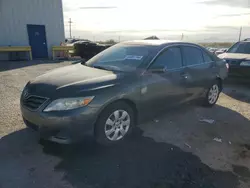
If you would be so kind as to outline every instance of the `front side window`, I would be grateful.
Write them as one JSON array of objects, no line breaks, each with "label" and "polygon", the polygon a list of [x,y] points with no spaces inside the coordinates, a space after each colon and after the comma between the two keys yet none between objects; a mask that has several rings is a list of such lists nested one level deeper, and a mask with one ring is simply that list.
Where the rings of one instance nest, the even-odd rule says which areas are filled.
[{"label": "front side window", "polygon": [[135,45],[117,44],[107,49],[95,56],[85,63],[86,67],[87,66],[106,69],[110,70],[125,71],[125,72],[134,70],[146,59],[149,54],[150,47],[139,45]]},{"label": "front side window", "polygon": [[182,47],[183,53],[183,55],[186,66],[195,65],[204,63],[202,52],[201,50],[195,47],[185,46]]},{"label": "front side window", "polygon": [[229,53],[237,53],[250,54],[250,42],[239,42],[235,44],[226,52]]},{"label": "front side window", "polygon": [[152,68],[165,67],[167,70],[181,68],[182,66],[182,59],[180,49],[179,47],[171,47],[159,55],[151,66],[150,69]]}]

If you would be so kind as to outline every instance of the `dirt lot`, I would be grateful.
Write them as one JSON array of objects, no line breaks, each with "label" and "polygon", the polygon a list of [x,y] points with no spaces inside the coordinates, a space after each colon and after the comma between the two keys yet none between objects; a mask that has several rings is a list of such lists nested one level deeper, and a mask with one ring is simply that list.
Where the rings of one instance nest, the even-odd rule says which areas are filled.
[{"label": "dirt lot", "polygon": [[[25,128],[19,109],[19,98],[23,87],[27,81],[51,69],[71,64],[70,62],[56,62],[0,62],[0,166],[0,188],[26,187],[39,188],[51,187],[55,188],[74,187],[81,188],[85,187],[90,188],[176,188],[184,187],[188,188],[199,187],[212,188],[216,187],[221,188],[250,187],[250,86],[226,85],[216,106],[210,109],[192,105],[183,106],[164,113],[152,120],[139,126],[133,136],[123,144],[110,148],[98,147],[91,138],[87,138],[80,144],[69,146],[62,146],[54,144],[44,147],[39,144],[35,133]],[[216,120],[212,123],[200,122],[203,118]]]}]

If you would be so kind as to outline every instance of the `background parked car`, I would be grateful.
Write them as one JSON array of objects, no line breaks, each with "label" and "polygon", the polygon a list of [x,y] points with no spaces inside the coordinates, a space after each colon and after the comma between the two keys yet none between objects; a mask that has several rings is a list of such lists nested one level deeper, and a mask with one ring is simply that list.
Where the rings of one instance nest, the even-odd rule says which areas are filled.
[{"label": "background parked car", "polygon": [[[68,46],[75,46],[75,44],[82,43],[89,43],[92,41],[86,40],[72,39],[73,40],[68,40],[66,44]],[[76,52],[75,54],[75,48],[74,50],[70,50],[69,53],[71,56],[77,56]]]},{"label": "background parked car", "polygon": [[97,44],[99,43],[91,42],[78,42],[74,44],[75,49],[74,52],[75,56],[79,56],[84,59],[87,60],[88,60],[97,54],[111,46],[112,45]]},{"label": "background parked car", "polygon": [[219,48],[215,48],[211,47],[213,48],[209,48],[209,50],[211,53],[215,53],[218,49]]},{"label": "background parked car", "polygon": [[229,76],[232,77],[240,79],[250,79],[250,39],[244,39],[246,40],[235,43],[226,53],[224,53],[217,56],[225,60],[229,65]]},{"label": "background parked car", "polygon": [[215,53],[218,57],[218,55],[224,53],[229,49],[227,48],[221,48],[216,51],[215,52]]},{"label": "background parked car", "polygon": [[94,56],[112,45],[100,44],[87,40],[78,40],[74,42],[68,42],[67,45],[70,46],[74,46],[74,50],[70,51],[71,56],[79,56],[85,60],[88,60]]}]

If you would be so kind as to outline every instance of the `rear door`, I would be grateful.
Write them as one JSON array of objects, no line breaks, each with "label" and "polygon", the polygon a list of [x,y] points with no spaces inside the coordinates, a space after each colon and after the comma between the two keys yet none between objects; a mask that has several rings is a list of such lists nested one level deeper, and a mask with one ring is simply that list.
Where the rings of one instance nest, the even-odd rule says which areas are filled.
[{"label": "rear door", "polygon": [[[179,45],[174,47],[170,47],[165,50],[159,54],[142,77],[142,90],[141,88],[142,99],[145,109],[151,111],[152,113],[170,106],[175,105],[182,102],[186,97],[184,81],[182,74],[183,70],[183,66],[181,52]],[[164,67],[164,71],[158,71],[160,72],[155,71],[159,67]]]},{"label": "rear door", "polygon": [[181,48],[182,52],[184,65],[185,65],[184,72],[186,89],[188,97],[190,100],[197,97],[205,91],[210,85],[215,78],[216,76],[216,68],[215,63],[206,51],[196,46],[188,45],[183,45]]}]

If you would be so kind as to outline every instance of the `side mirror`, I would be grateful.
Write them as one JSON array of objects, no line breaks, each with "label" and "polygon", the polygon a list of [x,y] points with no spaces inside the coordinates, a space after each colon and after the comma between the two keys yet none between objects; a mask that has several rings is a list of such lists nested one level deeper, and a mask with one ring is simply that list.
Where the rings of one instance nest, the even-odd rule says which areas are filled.
[{"label": "side mirror", "polygon": [[84,64],[82,60],[78,60],[71,63],[74,64],[80,63],[84,65],[85,63]]},{"label": "side mirror", "polygon": [[158,66],[150,68],[149,67],[149,71],[153,73],[165,73],[167,70],[168,69],[164,66]]},{"label": "side mirror", "polygon": [[81,62],[83,65],[87,62],[85,59],[82,59]]}]

